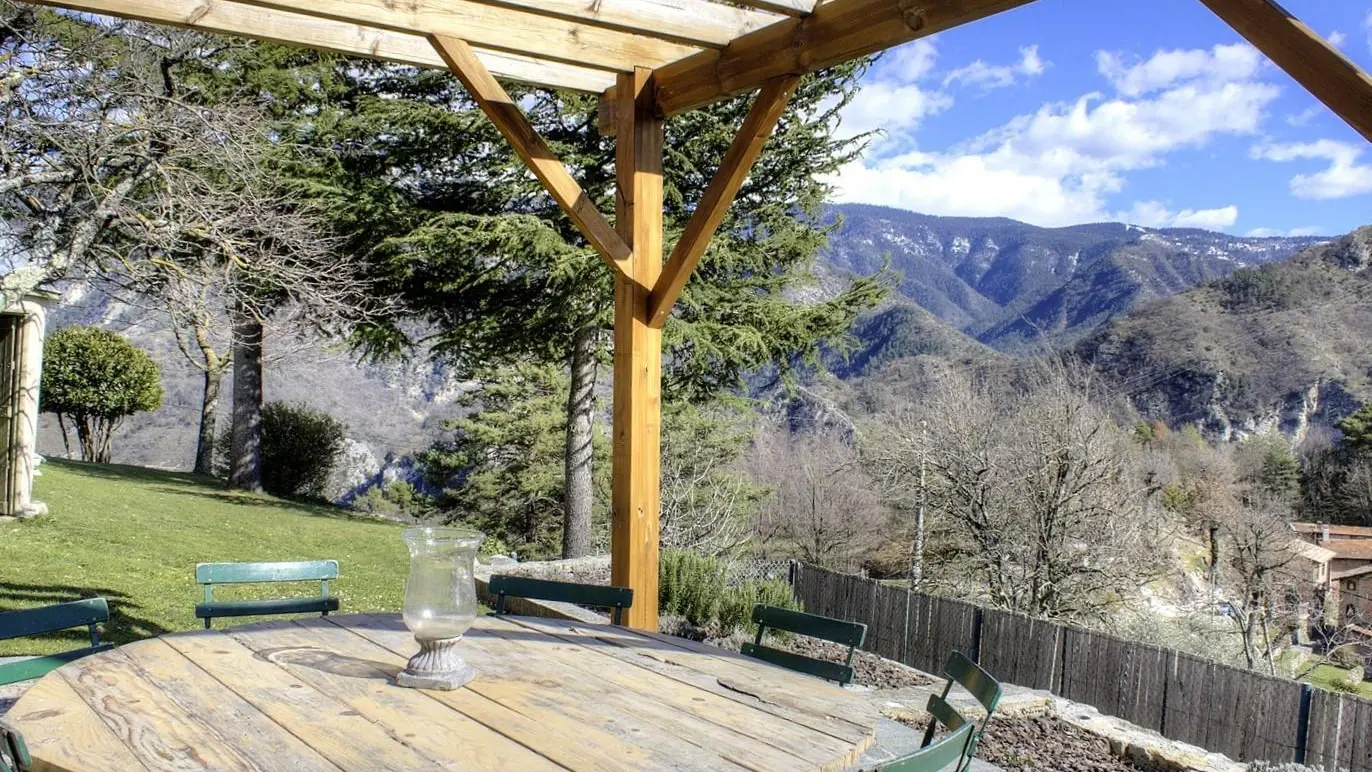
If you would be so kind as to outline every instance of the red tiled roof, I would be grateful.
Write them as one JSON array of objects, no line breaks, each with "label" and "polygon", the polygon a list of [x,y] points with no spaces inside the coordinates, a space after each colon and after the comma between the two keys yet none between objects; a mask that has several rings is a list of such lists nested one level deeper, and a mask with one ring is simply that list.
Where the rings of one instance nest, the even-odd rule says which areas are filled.
[{"label": "red tiled roof", "polygon": [[1372,539],[1372,527],[1346,526],[1304,522],[1292,522],[1291,527],[1296,533],[1321,533],[1327,528],[1330,536],[1358,537]]}]

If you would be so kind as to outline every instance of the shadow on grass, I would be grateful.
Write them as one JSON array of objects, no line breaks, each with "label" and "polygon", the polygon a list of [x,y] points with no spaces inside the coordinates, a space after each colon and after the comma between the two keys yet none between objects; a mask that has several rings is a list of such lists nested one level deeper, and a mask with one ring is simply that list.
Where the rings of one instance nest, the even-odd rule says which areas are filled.
[{"label": "shadow on grass", "polygon": [[331,519],[354,520],[369,522],[374,519],[328,503],[312,501],[308,502],[290,500],[226,489],[222,490],[196,489],[163,486],[150,489],[158,493],[198,498],[210,502],[259,508],[274,508],[302,515]]},{"label": "shadow on grass", "polygon": [[[0,582],[0,612],[17,610],[95,597],[104,597],[109,603],[110,619],[102,625],[101,640],[119,644],[173,632],[163,625],[137,615],[136,611],[143,607],[132,601],[126,593],[108,588],[45,584],[27,584],[11,582]],[[75,629],[30,637],[35,640],[70,641],[73,649],[90,643],[86,628]],[[4,631],[0,628],[0,637],[4,637]]]},{"label": "shadow on grass", "polygon": [[44,464],[81,476],[127,482],[157,483],[167,485],[194,486],[208,488],[223,488],[223,482],[212,477],[194,475],[190,473],[117,464],[105,464],[48,458]]}]

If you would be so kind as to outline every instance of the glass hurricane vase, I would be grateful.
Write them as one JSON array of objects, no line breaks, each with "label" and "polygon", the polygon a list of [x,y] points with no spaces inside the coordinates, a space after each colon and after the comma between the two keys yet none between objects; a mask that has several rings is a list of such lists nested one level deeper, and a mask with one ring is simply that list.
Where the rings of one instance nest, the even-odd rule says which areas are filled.
[{"label": "glass hurricane vase", "polygon": [[475,621],[477,601],[473,572],[476,553],[485,535],[472,529],[449,527],[419,527],[406,529],[402,534],[410,553],[410,571],[407,579],[402,619],[420,646],[420,650],[397,677],[398,685],[418,688],[448,690],[459,688],[474,677],[474,669],[462,659],[457,650],[457,643]]}]

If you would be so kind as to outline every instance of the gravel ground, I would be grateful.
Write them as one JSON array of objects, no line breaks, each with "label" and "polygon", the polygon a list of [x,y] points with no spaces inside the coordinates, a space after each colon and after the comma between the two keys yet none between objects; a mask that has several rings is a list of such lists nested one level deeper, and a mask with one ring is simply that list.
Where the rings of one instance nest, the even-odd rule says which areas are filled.
[{"label": "gravel ground", "polygon": [[[892,689],[913,686],[925,686],[935,683],[933,679],[922,672],[893,661],[859,650],[854,656],[855,683],[877,689]],[[787,642],[772,642],[771,645],[789,649],[802,655],[833,662],[843,662],[847,652],[846,647],[826,641],[797,636]]]},{"label": "gravel ground", "polygon": [[[1105,739],[1054,716],[994,717],[980,743],[976,756],[1009,772],[1147,772],[1147,770],[1114,755]],[[906,723],[921,729],[925,726],[922,721]]]}]

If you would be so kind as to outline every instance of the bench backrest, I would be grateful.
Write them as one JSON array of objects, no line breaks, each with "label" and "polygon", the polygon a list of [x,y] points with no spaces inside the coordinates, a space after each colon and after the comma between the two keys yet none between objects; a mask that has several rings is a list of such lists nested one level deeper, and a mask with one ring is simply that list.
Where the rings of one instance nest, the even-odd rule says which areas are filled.
[{"label": "bench backrest", "polygon": [[[845,684],[850,683],[854,676],[852,662],[856,648],[865,641],[866,625],[782,608],[759,604],[754,609],[752,619],[758,628],[755,642],[742,646],[742,653],[794,670]],[[764,635],[768,627],[834,642],[848,647],[847,658],[842,665],[762,645]]]},{"label": "bench backrest", "polygon": [[[947,697],[954,683],[959,684],[976,698],[986,712],[986,717],[979,722],[967,722],[972,728],[972,734],[968,743],[967,760],[971,758],[1003,694],[1002,684],[961,652],[954,650],[949,655],[944,667],[944,672],[948,679],[941,695],[935,695],[930,697],[930,712],[935,713],[935,699],[950,711],[957,712],[947,705]],[[924,744],[929,745],[933,737],[935,722],[931,722],[924,736]],[[958,766],[958,770],[965,770],[970,761]],[[953,725],[949,722],[944,722],[948,727]],[[960,721],[961,715],[957,714]]]},{"label": "bench backrest", "polygon": [[32,765],[32,761],[25,743],[21,734],[6,722],[0,721],[0,772],[28,772]]},{"label": "bench backrest", "polygon": [[970,749],[974,726],[968,722],[935,743],[929,744],[919,750],[900,758],[877,767],[878,772],[936,772],[956,763],[958,769],[962,769],[964,764],[971,756]]},{"label": "bench backrest", "polygon": [[224,563],[201,563],[196,566],[196,582],[204,586],[204,599],[207,604],[213,601],[212,588],[216,584],[267,583],[321,580],[321,594],[328,598],[328,581],[338,578],[338,564],[336,560],[320,560],[315,561]]},{"label": "bench backrest", "polygon": [[496,596],[495,614],[505,614],[505,600],[507,596],[570,603],[583,606],[612,609],[613,624],[621,624],[623,610],[631,608],[633,600],[633,589],[623,587],[574,583],[507,575],[493,575],[489,582],[489,592]]},{"label": "bench backrest", "polygon": [[50,606],[0,613],[0,640],[39,635],[84,626],[89,630],[90,646],[55,655],[22,659],[0,665],[0,684],[6,684],[41,676],[67,662],[83,656],[112,648],[110,644],[101,644],[99,625],[109,620],[108,604],[104,598],[90,598]]}]

